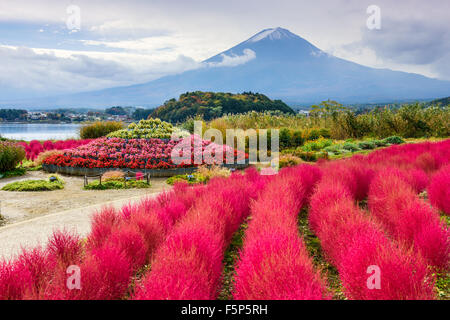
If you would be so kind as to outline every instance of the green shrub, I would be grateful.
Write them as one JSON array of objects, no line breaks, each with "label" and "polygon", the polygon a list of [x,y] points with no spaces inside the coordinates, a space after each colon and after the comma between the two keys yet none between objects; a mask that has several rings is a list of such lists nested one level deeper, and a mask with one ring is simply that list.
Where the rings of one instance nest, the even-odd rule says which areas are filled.
[{"label": "green shrub", "polygon": [[146,188],[150,188],[152,184],[147,184],[146,181],[137,180],[129,180],[125,182],[125,180],[122,181],[118,180],[110,180],[103,182],[100,185],[100,181],[97,180],[90,183],[83,188],[86,190],[97,190],[120,189],[130,189],[137,188],[135,189]]},{"label": "green shrub", "polygon": [[294,147],[298,147],[303,145],[305,141],[302,131],[298,130],[296,130],[292,132],[292,146]]},{"label": "green shrub", "polygon": [[383,140],[373,140],[373,142],[376,146],[377,147],[383,147],[387,145]]},{"label": "green shrub", "polygon": [[18,176],[22,176],[22,175],[26,174],[27,170],[26,168],[17,168],[12,170],[4,172],[5,173],[0,173],[0,179],[14,177]]},{"label": "green shrub", "polygon": [[85,125],[80,128],[80,139],[94,139],[98,138],[103,137],[111,133],[119,130],[123,128],[123,123],[114,121],[104,122],[97,121],[91,124]]},{"label": "green shrub", "polygon": [[298,157],[305,161],[312,162],[316,161],[318,159],[317,157],[317,153],[312,151],[302,151],[301,149],[297,149],[294,154],[294,156]]},{"label": "green shrub", "polygon": [[316,140],[320,138],[320,129],[313,129],[306,133],[305,138],[307,140]]},{"label": "green shrub", "polygon": [[330,146],[324,148],[323,150],[329,153],[331,153],[335,155],[339,155],[341,153],[342,149],[342,145],[338,144]]},{"label": "green shrub", "polygon": [[31,191],[51,191],[65,188],[64,187],[64,182],[59,176],[55,175],[50,175],[48,180],[27,180],[14,182],[6,185],[1,190],[8,191],[16,191],[20,192]]},{"label": "green shrub", "polygon": [[14,170],[17,166],[25,157],[25,151],[23,147],[14,143],[10,142],[2,141],[0,144],[0,174],[9,171]]},{"label": "green shrub", "polygon": [[108,137],[112,137],[126,139],[149,139],[153,138],[166,139],[170,139],[174,131],[174,127],[169,123],[162,121],[159,119],[150,119],[148,120],[141,120],[137,123],[132,123],[125,129],[119,130],[108,134]]},{"label": "green shrub", "polygon": [[287,148],[291,146],[291,140],[292,138],[290,130],[286,128],[281,128],[279,132],[279,138],[280,148],[282,149]]},{"label": "green shrub", "polygon": [[202,175],[197,173],[192,174],[178,175],[170,177],[166,180],[166,184],[173,185],[178,182],[185,182],[189,184],[192,184],[203,183],[207,182],[207,178]]},{"label": "green shrub", "polygon": [[406,142],[400,137],[396,136],[393,136],[383,139],[383,142],[387,144],[402,144]]},{"label": "green shrub", "polygon": [[377,146],[375,142],[373,141],[362,141],[358,143],[358,146],[360,149],[367,150],[375,149]]},{"label": "green shrub", "polygon": [[357,151],[362,150],[358,147],[359,146],[353,143],[347,142],[342,145],[342,147],[343,149],[348,150],[352,152],[353,152]]},{"label": "green shrub", "polygon": [[279,167],[282,168],[291,166],[295,166],[303,162],[302,159],[293,155],[287,154],[289,155],[281,155],[279,158]]},{"label": "green shrub", "polygon": [[319,136],[325,138],[331,138],[331,133],[329,129],[327,128],[323,128],[319,129]]},{"label": "green shrub", "polygon": [[327,147],[332,145],[332,140],[328,139],[320,138],[319,139],[305,143],[301,149],[306,152],[317,151],[321,150]]}]

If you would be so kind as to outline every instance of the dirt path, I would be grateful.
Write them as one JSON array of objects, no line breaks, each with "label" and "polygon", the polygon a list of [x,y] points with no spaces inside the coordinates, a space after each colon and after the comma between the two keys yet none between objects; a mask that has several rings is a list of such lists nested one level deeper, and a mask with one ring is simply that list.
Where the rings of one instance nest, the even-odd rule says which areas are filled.
[{"label": "dirt path", "polygon": [[[90,231],[90,219],[93,213],[106,205],[111,205],[119,208],[129,202],[138,201],[146,196],[153,196],[171,187],[165,183],[166,178],[157,178],[151,179],[151,188],[145,189],[105,190],[100,191],[90,190],[83,190],[83,177],[62,176],[65,182],[65,188],[61,190],[42,192],[14,192],[0,191],[0,213],[3,217],[0,228],[0,258],[10,258],[20,252],[22,247],[34,247],[40,244],[45,245],[48,238],[54,230],[68,229],[84,236]],[[29,172],[24,176],[5,179],[0,180],[0,189],[5,185],[11,182],[29,179],[46,179],[48,174],[41,171]]]},{"label": "dirt path", "polygon": [[[75,232],[82,236],[86,236],[90,230],[90,221],[92,214],[106,205],[119,208],[130,202],[138,202],[144,196],[138,196],[132,198],[124,199],[88,206],[46,215],[5,226],[0,228],[0,259],[8,259],[12,258],[21,252],[22,248],[33,248],[39,245],[45,246],[48,238],[52,234],[54,230],[66,230]],[[159,193],[157,192],[147,196],[155,196]]]},{"label": "dirt path", "polygon": [[[138,196],[143,196],[164,190],[170,187],[165,182],[165,178],[155,178],[151,179],[152,188],[145,189],[107,190],[96,191],[92,190],[87,191],[82,189],[83,185],[83,178],[72,176],[62,176],[66,183],[64,189],[60,190],[45,192],[14,192],[0,191],[0,214],[6,219],[2,222],[7,225],[54,213],[60,212],[72,209],[82,208],[117,200],[132,198]],[[41,171],[29,172],[24,176],[5,179],[0,180],[0,189],[5,185],[11,182],[29,179],[46,179],[48,174]]]}]

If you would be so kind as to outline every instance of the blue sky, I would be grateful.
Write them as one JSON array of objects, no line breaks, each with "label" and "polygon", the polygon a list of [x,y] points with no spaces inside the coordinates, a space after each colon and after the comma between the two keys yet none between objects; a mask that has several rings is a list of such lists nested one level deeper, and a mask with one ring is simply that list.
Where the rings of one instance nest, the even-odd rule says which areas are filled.
[{"label": "blue sky", "polygon": [[[342,58],[373,67],[419,73],[431,77],[450,80],[450,1],[434,0],[423,1],[419,0],[400,1],[384,0],[318,0],[314,1],[292,0],[269,1],[265,0],[229,0],[225,1],[205,0],[152,0],[148,1],[62,0],[1,0],[0,5],[0,83],[1,100],[44,96],[146,82],[167,74],[172,74],[198,67],[202,61],[245,40],[263,29],[278,26],[286,28],[304,38],[323,50]],[[376,31],[366,29],[366,21],[368,17],[366,10],[371,3],[381,8],[381,29]],[[72,15],[66,11],[72,5],[80,9],[80,30],[68,30],[67,22]]]}]

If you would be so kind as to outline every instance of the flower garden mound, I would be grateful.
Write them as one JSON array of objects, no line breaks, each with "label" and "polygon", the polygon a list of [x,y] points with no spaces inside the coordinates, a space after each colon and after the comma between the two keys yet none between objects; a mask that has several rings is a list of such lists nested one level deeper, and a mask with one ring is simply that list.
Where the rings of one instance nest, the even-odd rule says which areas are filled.
[{"label": "flower garden mound", "polygon": [[[225,146],[215,144],[210,141],[197,139],[192,136],[186,139],[138,139],[104,138],[97,139],[86,145],[81,146],[57,155],[48,157],[43,163],[43,169],[50,172],[56,172],[74,175],[93,175],[116,169],[127,171],[139,171],[148,173],[152,176],[169,176],[194,172],[198,165],[211,164],[215,163],[203,159],[201,163],[194,164],[194,160],[205,154],[210,154],[214,156],[217,152],[223,151],[223,162],[224,164],[227,152],[232,152],[234,159],[234,164],[224,166],[239,168],[247,166],[248,155]],[[190,155],[181,149],[179,155],[184,158],[184,162],[176,163],[172,162],[172,153],[177,145],[186,141],[190,149]],[[193,147],[194,140],[200,142],[197,148]],[[245,160],[243,164],[236,164],[239,160]]]}]

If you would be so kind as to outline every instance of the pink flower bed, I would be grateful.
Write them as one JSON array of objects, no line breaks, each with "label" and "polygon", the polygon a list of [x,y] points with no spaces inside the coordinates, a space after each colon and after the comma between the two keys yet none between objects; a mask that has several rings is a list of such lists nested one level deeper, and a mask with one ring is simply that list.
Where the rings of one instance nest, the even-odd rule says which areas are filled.
[{"label": "pink flower bed", "polygon": [[[180,150],[178,155],[184,159],[181,163],[173,162],[172,153],[182,141],[178,140],[146,139],[131,139],[127,140],[119,138],[100,138],[79,147],[67,151],[62,155],[51,156],[44,161],[44,164],[66,167],[105,168],[157,169],[183,167],[187,167],[206,163],[213,164],[212,157],[207,157],[206,154],[215,156],[216,152],[222,152],[221,160],[225,162],[227,152],[231,152],[232,156],[235,161],[248,158],[247,154],[240,152],[229,147],[215,144],[210,141],[203,140],[199,140],[199,147],[195,148],[193,142],[189,147],[189,154],[184,154],[184,150]],[[195,163],[194,159],[201,159],[201,163]],[[194,141],[193,135],[190,141]]]},{"label": "pink flower bed", "polygon": [[26,153],[26,159],[33,161],[39,156],[39,154],[45,151],[56,150],[63,150],[75,148],[89,143],[93,140],[87,139],[85,140],[70,140],[50,141],[50,140],[42,142],[35,140],[30,141],[29,143],[23,142],[19,142],[18,144],[24,146]]}]

